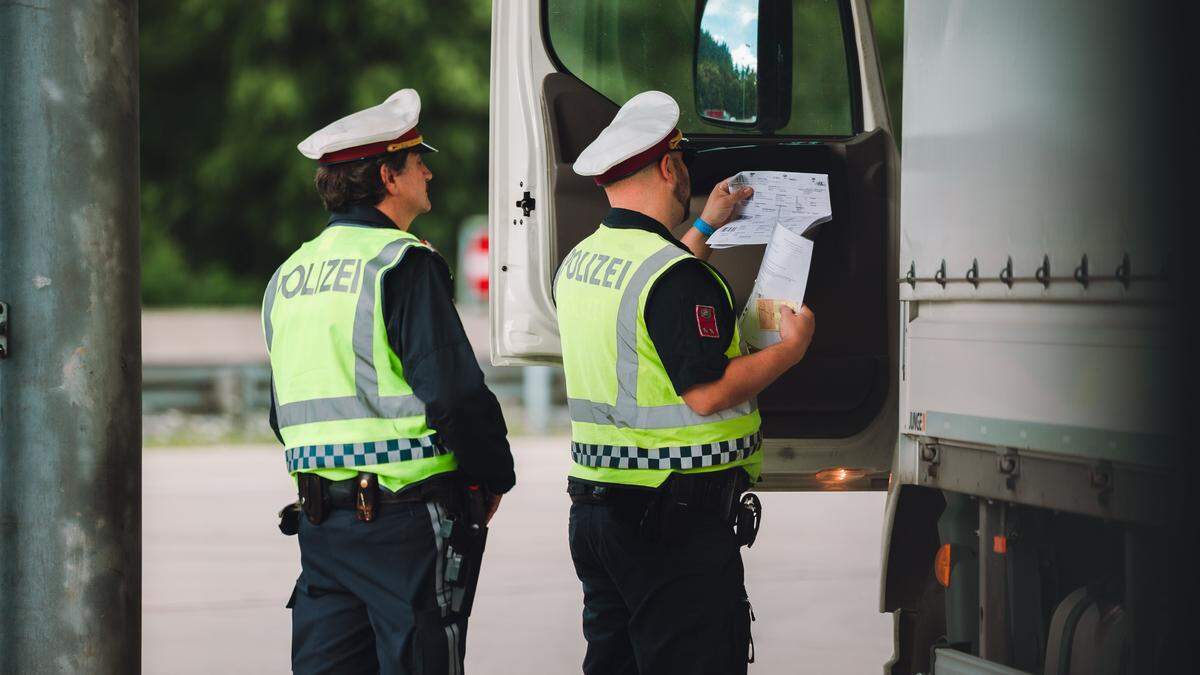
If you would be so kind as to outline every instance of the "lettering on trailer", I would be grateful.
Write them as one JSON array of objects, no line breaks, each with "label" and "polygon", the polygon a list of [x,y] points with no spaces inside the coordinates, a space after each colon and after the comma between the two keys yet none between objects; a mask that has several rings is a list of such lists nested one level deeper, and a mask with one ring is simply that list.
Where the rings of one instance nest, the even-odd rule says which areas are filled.
[{"label": "lettering on trailer", "polygon": [[908,430],[918,432],[924,432],[926,423],[926,414],[922,412],[909,411]]},{"label": "lettering on trailer", "polygon": [[568,257],[564,263],[563,274],[565,279],[616,290],[620,290],[632,265],[632,261],[617,257],[576,249]]},{"label": "lettering on trailer", "polygon": [[331,259],[316,263],[299,265],[283,276],[280,282],[279,291],[286,300],[298,295],[305,296],[330,292],[337,293],[357,293],[364,265],[361,259]]}]

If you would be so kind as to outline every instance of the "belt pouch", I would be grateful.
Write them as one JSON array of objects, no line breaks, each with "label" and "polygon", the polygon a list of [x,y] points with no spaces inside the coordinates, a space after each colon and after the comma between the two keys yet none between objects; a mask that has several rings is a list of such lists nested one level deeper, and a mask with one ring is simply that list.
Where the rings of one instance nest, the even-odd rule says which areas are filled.
[{"label": "belt pouch", "polygon": [[363,522],[370,522],[374,520],[377,510],[379,498],[378,474],[367,472],[360,472],[355,480],[355,495],[356,519]]},{"label": "belt pouch", "polygon": [[327,515],[329,507],[329,498],[323,479],[319,476],[305,473],[301,473],[297,475],[300,505],[310,523],[317,525],[321,524]]}]

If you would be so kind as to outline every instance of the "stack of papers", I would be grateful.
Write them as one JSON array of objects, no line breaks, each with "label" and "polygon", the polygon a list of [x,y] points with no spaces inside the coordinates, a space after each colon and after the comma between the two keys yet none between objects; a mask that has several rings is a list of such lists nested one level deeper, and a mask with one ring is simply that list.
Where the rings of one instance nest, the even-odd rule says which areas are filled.
[{"label": "stack of papers", "polygon": [[832,217],[827,175],[819,174],[767,171],[753,171],[738,173],[730,182],[731,191],[746,186],[754,187],[754,195],[737,209],[732,220],[716,232],[706,243],[714,249],[743,245],[767,244],[756,281],[739,320],[742,338],[751,348],[762,349],[780,341],[780,308],[787,305],[797,312],[803,303],[814,245],[812,240],[804,236],[816,226],[830,221]]},{"label": "stack of papers", "polygon": [[803,234],[815,226],[830,220],[832,215],[827,175],[819,174],[767,171],[751,171],[738,173],[730,182],[730,191],[748,186],[754,188],[754,195],[736,208],[732,219],[708,239],[708,246],[715,249],[754,244],[767,244],[771,241],[775,227],[779,225],[798,234]]}]

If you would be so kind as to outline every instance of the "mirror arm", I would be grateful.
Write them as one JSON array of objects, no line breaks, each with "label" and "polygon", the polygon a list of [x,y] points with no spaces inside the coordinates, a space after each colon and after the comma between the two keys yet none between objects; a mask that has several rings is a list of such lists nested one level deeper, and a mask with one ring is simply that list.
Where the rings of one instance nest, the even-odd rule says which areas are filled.
[{"label": "mirror arm", "polygon": [[784,128],[789,124],[793,97],[792,93],[793,83],[793,56],[792,52],[793,30],[793,18],[794,2],[777,2],[778,16],[774,17],[779,27],[776,34],[776,48],[779,61],[779,68],[777,76],[777,128]]},{"label": "mirror arm", "polygon": [[791,113],[792,91],[792,3],[773,0],[759,0],[759,83],[758,90],[759,128],[764,136],[774,135],[775,131],[788,125]]},{"label": "mirror arm", "polygon": [[757,92],[758,128],[764,136],[771,136],[779,126],[776,122],[777,105],[775,99],[777,95],[772,85],[776,83],[776,73],[778,69],[777,57],[778,51],[775,47],[775,28],[772,21],[773,17],[764,15],[762,11],[772,12],[775,5],[786,4],[772,0],[759,0],[758,12],[758,53],[759,59],[757,73],[758,81]]}]

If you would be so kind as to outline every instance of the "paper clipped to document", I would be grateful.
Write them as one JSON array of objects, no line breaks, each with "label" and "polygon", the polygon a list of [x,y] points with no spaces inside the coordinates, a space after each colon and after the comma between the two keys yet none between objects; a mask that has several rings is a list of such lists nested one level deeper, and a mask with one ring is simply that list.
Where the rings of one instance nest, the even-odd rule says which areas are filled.
[{"label": "paper clipped to document", "polygon": [[739,320],[741,334],[746,343],[757,350],[780,342],[780,308],[785,305],[798,312],[804,299],[814,246],[813,242],[790,229],[782,226],[776,226],[766,248],[759,272],[746,305]]},{"label": "paper clipped to document", "polygon": [[754,188],[754,195],[734,209],[734,217],[707,240],[708,246],[715,249],[744,245],[770,243],[776,224],[802,235],[816,225],[830,221],[832,214],[827,174],[769,171],[745,171],[734,176],[730,182],[730,190],[748,186]]}]

